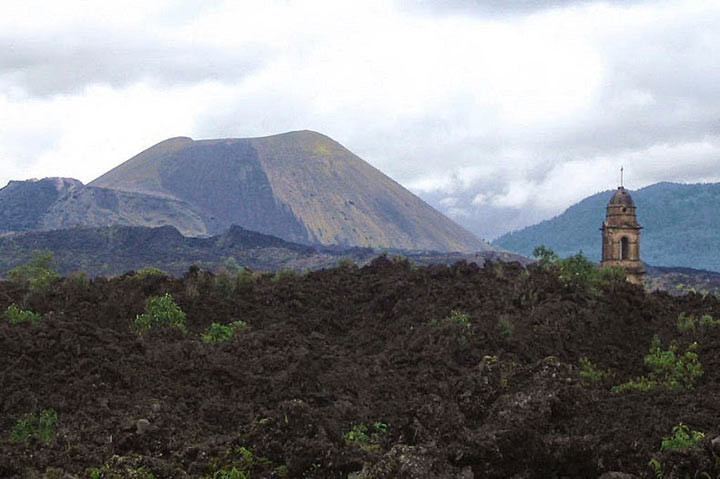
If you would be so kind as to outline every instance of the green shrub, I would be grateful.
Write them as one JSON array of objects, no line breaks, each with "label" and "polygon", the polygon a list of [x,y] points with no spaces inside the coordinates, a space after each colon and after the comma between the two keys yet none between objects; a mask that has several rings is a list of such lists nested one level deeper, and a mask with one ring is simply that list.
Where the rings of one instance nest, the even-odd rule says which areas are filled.
[{"label": "green shrub", "polygon": [[601,284],[608,285],[614,283],[621,283],[626,281],[627,277],[627,273],[625,269],[621,267],[615,266],[606,266],[597,270],[597,276],[595,280],[597,284]]},{"label": "green shrub", "polygon": [[229,255],[223,262],[223,269],[231,275],[236,276],[246,269],[238,263],[235,257]]},{"label": "green shrub", "polygon": [[364,424],[357,424],[352,426],[350,430],[344,434],[345,441],[351,443],[364,444],[370,441],[371,437],[374,435],[382,435],[387,433],[388,425],[382,422],[374,422],[371,429]]},{"label": "green shrub", "polygon": [[220,270],[214,277],[213,280],[215,288],[220,291],[222,295],[226,297],[230,297],[234,293],[236,289],[236,283],[235,279],[232,274],[224,270]]},{"label": "green shrub", "polygon": [[514,335],[514,326],[512,322],[507,318],[499,318],[496,328],[499,334],[502,338],[506,340],[510,338]]},{"label": "green shrub", "polygon": [[54,254],[49,251],[35,251],[31,259],[24,265],[13,268],[7,274],[7,280],[28,284],[31,291],[45,291],[56,281],[60,279],[60,276],[55,269],[54,264]]},{"label": "green shrub", "polygon": [[38,313],[33,312],[28,310],[24,310],[20,308],[14,304],[12,304],[6,309],[5,315],[9,321],[13,325],[25,322],[35,323],[41,320],[42,316]]},{"label": "green shrub", "polygon": [[653,470],[654,475],[656,479],[662,479],[663,477],[663,468],[661,462],[657,459],[652,457],[648,464]]},{"label": "green shrub", "polygon": [[66,281],[68,285],[72,288],[76,290],[81,290],[86,288],[90,285],[90,281],[86,273],[82,271],[77,271],[79,272],[74,272],[68,275]]},{"label": "green shrub", "polygon": [[142,268],[135,273],[135,277],[142,280],[147,278],[154,277],[169,277],[168,273],[160,269],[153,266],[147,266]]},{"label": "green shrub", "polygon": [[698,346],[696,342],[691,343],[684,354],[679,354],[677,345],[671,344],[667,351],[660,348],[660,342],[659,337],[655,336],[651,345],[649,354],[645,358],[645,364],[651,369],[650,378],[668,386],[672,389],[677,389],[681,388],[692,389],[695,381],[698,378],[703,374],[703,369],[696,352]]},{"label": "green shrub", "polygon": [[237,273],[236,276],[236,281],[238,285],[241,285],[253,282],[257,277],[250,269],[242,267]]},{"label": "green shrub", "polygon": [[697,320],[694,316],[690,315],[686,315],[685,312],[681,312],[677,318],[676,325],[678,332],[683,333],[695,331],[696,327]]},{"label": "green shrub", "polygon": [[176,327],[185,332],[187,331],[185,324],[186,315],[174,301],[172,296],[168,293],[161,296],[152,296],[147,301],[144,313],[137,316],[134,322],[135,329],[141,333],[153,327],[159,326],[164,327]]},{"label": "green shrub", "polygon": [[471,326],[470,319],[468,314],[461,311],[455,310],[451,310],[450,315],[440,320],[430,320],[430,326],[451,325],[455,324],[469,329]]},{"label": "green shrub", "polygon": [[548,248],[544,245],[540,245],[533,250],[533,256],[538,259],[540,267],[546,267],[551,265],[557,262],[560,258],[553,250]]},{"label": "green shrub", "polygon": [[599,369],[586,357],[579,358],[580,368],[581,368],[579,374],[582,384],[587,385],[598,382],[608,375],[608,373]]},{"label": "green shrub", "polygon": [[690,344],[684,353],[679,354],[677,344],[671,344],[667,350],[662,350],[659,337],[654,335],[649,352],[644,359],[645,364],[651,371],[648,376],[613,387],[613,391],[618,392],[630,389],[642,391],[646,391],[661,386],[671,389],[693,389],[695,380],[703,374],[703,369],[696,352],[698,345],[694,342]]},{"label": "green shrub", "polygon": [[289,280],[297,277],[297,273],[291,269],[281,269],[276,271],[276,273],[272,276],[271,281],[274,282],[279,282]]},{"label": "green shrub", "polygon": [[229,468],[223,469],[216,471],[211,475],[211,479],[250,479],[246,472],[239,470],[234,466]]},{"label": "green shrub", "polygon": [[44,442],[49,442],[53,437],[57,420],[57,413],[53,408],[42,410],[38,416],[33,413],[25,414],[22,418],[17,421],[10,434],[10,440],[14,442],[22,442],[31,437],[35,437]]},{"label": "green shrub", "polygon": [[201,335],[202,341],[208,344],[222,342],[230,340],[236,331],[247,328],[247,323],[240,320],[228,324],[214,323]]},{"label": "green shrub", "polygon": [[126,466],[111,466],[107,464],[100,468],[91,468],[87,470],[90,479],[155,479],[154,475],[147,467],[142,466],[135,468],[129,468]]},{"label": "green shrub", "polygon": [[249,479],[252,477],[261,477],[254,472],[272,470],[270,477],[285,477],[287,473],[287,468],[283,466],[277,466],[268,458],[256,456],[251,449],[241,446],[226,450],[220,457],[212,459],[210,463],[210,473],[204,476],[209,479]]},{"label": "green shrub", "polygon": [[557,261],[558,276],[561,281],[566,284],[574,283],[583,286],[589,286],[594,283],[600,271],[595,264],[591,262],[585,257],[579,253]]},{"label": "green shrub", "polygon": [[567,285],[573,284],[586,289],[595,294],[599,294],[599,287],[620,283],[626,281],[626,273],[624,269],[619,267],[608,267],[600,268],[580,253],[562,259],[553,251],[542,245],[534,249],[533,254],[538,260],[541,268],[554,272],[560,281]]},{"label": "green shrub", "polygon": [[370,437],[368,433],[368,427],[363,424],[358,424],[352,426],[350,430],[344,434],[344,439],[349,442],[364,443],[368,442]]},{"label": "green shrub", "polygon": [[617,393],[632,390],[641,392],[645,392],[653,390],[662,385],[657,382],[646,377],[641,377],[616,386],[612,386],[612,391]]},{"label": "green shrub", "polygon": [[712,315],[706,314],[702,316],[701,317],[699,321],[700,326],[709,328],[713,328],[719,325],[720,321],[713,319]]},{"label": "green shrub", "polygon": [[716,320],[714,320],[712,316],[708,314],[703,315],[698,319],[692,315],[688,315],[684,312],[681,312],[677,318],[676,327],[679,333],[695,332],[699,326],[705,328],[715,328],[720,322]]},{"label": "green shrub", "polygon": [[388,429],[388,425],[386,423],[380,422],[374,422],[372,426],[375,431],[381,434],[386,434]]},{"label": "green shrub", "polygon": [[338,261],[337,266],[338,268],[343,269],[352,269],[356,267],[355,263],[351,258],[347,257],[343,257]]},{"label": "green shrub", "polygon": [[673,427],[671,435],[663,438],[661,445],[661,451],[669,449],[685,449],[693,445],[701,440],[705,437],[704,433],[692,430],[686,425],[681,423],[678,425]]}]

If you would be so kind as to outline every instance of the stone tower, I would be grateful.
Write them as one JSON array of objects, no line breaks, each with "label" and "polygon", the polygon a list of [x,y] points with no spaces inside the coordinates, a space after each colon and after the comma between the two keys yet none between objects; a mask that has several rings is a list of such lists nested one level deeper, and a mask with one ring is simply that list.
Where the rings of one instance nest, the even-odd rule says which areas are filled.
[{"label": "stone tower", "polygon": [[601,267],[612,266],[622,267],[626,270],[628,281],[637,284],[643,284],[644,267],[640,259],[639,249],[640,231],[642,227],[638,225],[636,217],[636,208],[630,195],[624,187],[620,186],[609,201],[606,212],[606,218],[601,228],[602,234],[602,256]]}]

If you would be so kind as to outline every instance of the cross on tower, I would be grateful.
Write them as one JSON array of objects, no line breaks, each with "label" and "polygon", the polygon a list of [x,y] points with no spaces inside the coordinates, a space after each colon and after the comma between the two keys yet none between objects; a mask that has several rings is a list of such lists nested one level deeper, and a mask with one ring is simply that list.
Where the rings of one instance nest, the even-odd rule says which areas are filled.
[{"label": "cross on tower", "polygon": [[621,166],[620,172],[621,174],[621,179],[620,184],[621,182],[621,187],[624,187],[623,179],[624,167]]}]

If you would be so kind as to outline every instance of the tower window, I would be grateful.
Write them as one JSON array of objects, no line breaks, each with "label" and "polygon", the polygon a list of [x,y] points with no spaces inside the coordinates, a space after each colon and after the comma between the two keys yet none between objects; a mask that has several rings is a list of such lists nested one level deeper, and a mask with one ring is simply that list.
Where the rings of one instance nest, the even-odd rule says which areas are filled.
[{"label": "tower window", "polygon": [[625,260],[629,259],[629,241],[627,237],[622,237],[621,242],[621,260]]}]

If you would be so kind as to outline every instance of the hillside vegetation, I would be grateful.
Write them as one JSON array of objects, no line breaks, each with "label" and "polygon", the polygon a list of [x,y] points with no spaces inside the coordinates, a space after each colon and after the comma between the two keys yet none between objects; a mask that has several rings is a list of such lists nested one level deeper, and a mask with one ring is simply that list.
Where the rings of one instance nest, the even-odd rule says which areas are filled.
[{"label": "hillside vegetation", "polygon": [[42,264],[0,284],[0,477],[197,478],[425,479],[595,477],[618,471],[638,477],[717,477],[720,454],[717,415],[720,404],[720,303],[714,296],[651,294],[616,278],[563,274],[570,268],[587,271],[582,261],[530,267],[488,262],[482,268],[463,262],[450,266],[415,267],[405,260],[380,257],[361,269],[348,263],[338,268],[308,273],[213,275],[190,269],[180,280],[150,271],[109,279],[88,280],[80,276],[30,285],[29,278],[47,265]]},{"label": "hillside vegetation", "polygon": [[[659,183],[630,193],[637,207],[638,220],[642,227],[640,252],[642,260],[650,265],[684,267],[720,271],[720,184],[691,184]],[[522,230],[504,235],[494,241],[495,245],[520,254],[529,255],[537,245],[543,244],[551,248],[563,257],[581,252],[593,261],[599,261],[601,252],[601,234],[599,230],[605,217],[605,209],[613,191],[607,191],[591,196],[572,206],[559,216]]]}]

